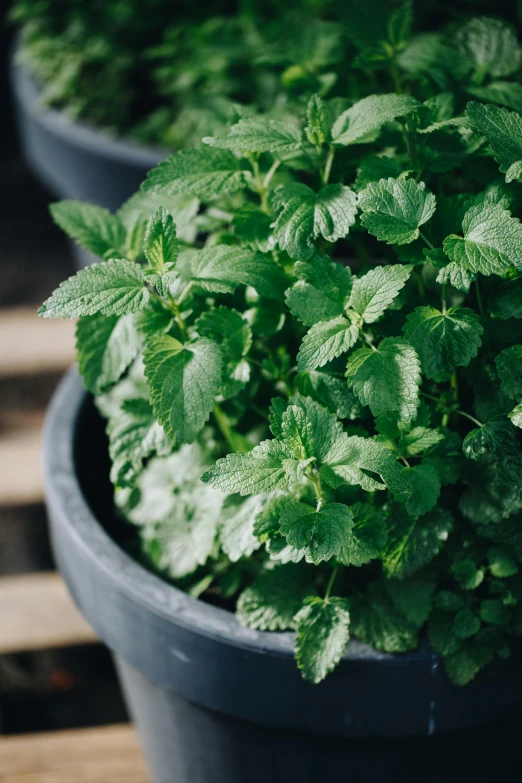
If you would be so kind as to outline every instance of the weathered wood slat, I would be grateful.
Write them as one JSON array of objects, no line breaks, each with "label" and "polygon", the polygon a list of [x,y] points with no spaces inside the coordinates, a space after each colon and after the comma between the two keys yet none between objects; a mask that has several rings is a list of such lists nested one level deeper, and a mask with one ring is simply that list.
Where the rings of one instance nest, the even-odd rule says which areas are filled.
[{"label": "weathered wood slat", "polygon": [[74,322],[67,320],[42,319],[36,316],[36,308],[17,308],[0,310],[0,377],[52,372],[65,370],[74,360]]},{"label": "weathered wood slat", "polygon": [[0,783],[149,783],[150,779],[147,773],[134,729],[126,725],[97,728],[0,738]]},{"label": "weathered wood slat", "polygon": [[43,500],[43,487],[41,441],[41,429],[36,429],[7,432],[0,437],[0,506],[35,503]]},{"label": "weathered wood slat", "polygon": [[[55,573],[42,573],[0,578],[0,654],[76,645],[95,642],[96,636],[74,605],[60,576]],[[1,783],[5,782],[0,778]]]}]

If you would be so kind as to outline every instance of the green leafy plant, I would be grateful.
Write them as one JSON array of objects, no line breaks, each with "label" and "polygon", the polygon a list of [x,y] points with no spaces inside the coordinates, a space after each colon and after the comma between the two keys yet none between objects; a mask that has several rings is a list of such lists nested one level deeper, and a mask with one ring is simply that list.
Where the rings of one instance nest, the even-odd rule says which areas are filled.
[{"label": "green leafy plant", "polygon": [[409,2],[389,15],[385,30],[363,40],[348,77],[358,86],[342,100],[311,96],[306,111],[285,122],[262,116],[240,119],[200,148],[178,151],[152,171],[138,193],[114,215],[98,207],[67,201],[52,206],[53,218],[75,241],[104,259],[64,282],[39,310],[43,317],[78,317],[78,362],[87,389],[93,393],[107,424],[116,505],[138,532],[143,560],[194,596],[207,595],[235,608],[240,623],[264,631],[296,630],[296,658],[304,677],[318,683],[340,660],[351,635],[389,654],[414,649],[425,632],[455,684],[464,685],[495,656],[509,656],[511,638],[522,631],[522,450],[522,230],[518,215],[522,201],[522,106],[517,101],[521,48],[509,22],[480,17],[434,34],[414,34]]},{"label": "green leafy plant", "polygon": [[71,118],[81,118],[115,133],[125,134],[140,142],[171,147],[186,146],[206,135],[222,132],[231,118],[257,110],[270,110],[276,115],[285,115],[302,91],[330,91],[336,79],[333,68],[343,62],[342,27],[328,18],[323,0],[280,4],[276,2],[213,2],[211,7],[173,3],[168,0],[97,0],[81,3],[64,0],[15,0],[9,16],[20,28],[18,59],[41,87],[41,103],[64,110]]}]

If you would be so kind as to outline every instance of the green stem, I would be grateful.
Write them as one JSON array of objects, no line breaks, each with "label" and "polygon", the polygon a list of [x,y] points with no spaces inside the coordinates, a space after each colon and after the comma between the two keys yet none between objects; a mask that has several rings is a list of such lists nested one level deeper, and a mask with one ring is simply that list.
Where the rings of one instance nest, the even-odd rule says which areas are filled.
[{"label": "green stem", "polygon": [[256,181],[257,187],[257,191],[260,197],[261,201],[261,208],[266,214],[270,214],[270,211],[267,198],[265,186],[262,179],[261,175],[258,161],[251,157],[251,160],[253,171]]},{"label": "green stem", "polygon": [[441,286],[442,309],[443,316],[444,315],[445,315],[447,311],[447,303],[446,299],[447,289],[447,284],[444,282]]},{"label": "green stem", "polygon": [[373,351],[378,352],[378,350],[373,344],[373,343],[367,335],[363,332],[361,332],[362,337],[367,344]]},{"label": "green stem", "polygon": [[408,468],[412,467],[411,466],[408,461],[404,456],[401,456],[400,458],[404,465]]},{"label": "green stem", "polygon": [[458,409],[455,413],[469,420],[481,428],[484,426],[480,421],[471,415],[463,411],[459,410]]},{"label": "green stem", "polygon": [[332,166],[335,154],[335,149],[332,145],[329,150],[328,154],[326,158],[324,168],[322,174],[322,182],[323,186],[327,185],[330,177]]},{"label": "green stem", "polygon": [[475,280],[475,288],[479,312],[482,318],[485,318],[485,312],[482,299],[479,282],[478,280],[479,279]]},{"label": "green stem", "polygon": [[216,422],[221,433],[225,439],[232,452],[235,452],[236,448],[231,431],[225,416],[218,403],[216,401],[213,411]]},{"label": "green stem", "polygon": [[337,567],[333,569],[333,570],[328,583],[325,594],[324,599],[325,602],[328,602],[338,571],[338,567]]},{"label": "green stem", "polygon": [[435,250],[435,247],[419,229],[419,235],[422,239],[427,245],[431,250]]},{"label": "green stem", "polygon": [[185,287],[177,301],[177,303],[178,307],[179,307],[188,294],[191,289],[193,285],[193,281],[190,281]]},{"label": "green stem", "polygon": [[275,172],[276,172],[278,168],[281,164],[281,160],[275,160],[274,162],[266,174],[263,181],[263,186],[265,190],[267,189]]}]

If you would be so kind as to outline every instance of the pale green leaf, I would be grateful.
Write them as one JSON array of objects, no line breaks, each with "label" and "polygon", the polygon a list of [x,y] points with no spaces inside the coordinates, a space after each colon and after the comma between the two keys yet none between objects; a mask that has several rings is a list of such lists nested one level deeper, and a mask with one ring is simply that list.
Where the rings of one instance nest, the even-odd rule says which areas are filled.
[{"label": "pale green leaf", "polygon": [[294,617],[301,608],[304,600],[314,592],[309,582],[304,578],[303,569],[293,564],[282,565],[263,573],[239,595],[236,607],[236,616],[241,624],[254,630],[275,631],[282,631],[296,628]]},{"label": "pale green leaf", "polygon": [[304,679],[316,684],[325,678],[328,673],[332,671],[341,659],[345,651],[349,638],[350,617],[348,601],[341,598],[331,598],[327,601],[316,598],[312,598],[307,603],[295,617],[297,627],[296,648],[296,658]]},{"label": "pale green leaf", "polygon": [[514,163],[522,162],[522,116],[516,112],[512,111],[489,104],[485,105],[474,102],[467,103],[466,113],[474,130],[486,139],[492,150],[501,172],[506,173]]},{"label": "pale green leaf", "polygon": [[393,120],[397,117],[404,116],[419,105],[415,99],[409,96],[391,93],[383,95],[372,95],[362,99],[340,115],[335,122],[332,129],[332,137],[335,144],[344,146],[360,142],[370,133],[378,129],[384,124]]},{"label": "pale green leaf", "polygon": [[298,371],[312,370],[325,364],[349,350],[358,339],[360,325],[349,311],[346,317],[341,316],[328,321],[321,321],[312,326],[303,339],[298,355]]},{"label": "pale green leaf", "polygon": [[342,315],[346,306],[352,287],[352,277],[349,269],[336,262],[321,256],[315,256],[308,262],[297,262],[294,267],[294,275],[300,279],[286,293],[286,303],[294,315],[305,325],[310,326],[320,321],[325,321]]},{"label": "pale green leaf", "polygon": [[99,394],[115,384],[136,357],[141,347],[142,339],[137,331],[135,316],[131,314],[122,316],[105,316],[99,315],[82,317],[78,322],[76,330],[76,356],[85,387],[94,394]]},{"label": "pale green leaf", "polygon": [[358,313],[366,323],[372,323],[378,319],[390,305],[409,278],[413,267],[398,264],[389,266],[378,266],[354,281],[349,306]]},{"label": "pale green leaf", "polygon": [[144,353],[145,372],[154,413],[159,422],[171,438],[181,443],[192,443],[207,420],[214,406],[214,400],[221,383],[222,355],[217,344],[205,338],[196,339],[184,345],[174,338],[167,335],[160,335],[150,341]]},{"label": "pale green leaf", "polygon": [[408,456],[415,456],[426,451],[434,446],[444,440],[444,435],[439,431],[420,426],[417,426],[407,433],[402,435],[398,444],[398,449],[401,455]]},{"label": "pale green leaf", "polygon": [[349,507],[339,503],[328,503],[317,510],[307,504],[296,501],[289,501],[282,511],[280,519],[280,532],[286,539],[288,544],[295,549],[304,551],[307,562],[316,564],[326,561],[339,554],[342,548],[348,545],[351,539],[351,529],[353,525],[353,516]]},{"label": "pale green leaf", "polygon": [[251,285],[261,296],[277,299],[282,298],[283,293],[287,286],[287,279],[282,271],[274,262],[270,256],[250,250],[227,245],[217,245],[208,247],[198,252],[192,260],[191,267],[193,281],[205,290],[213,292],[232,293],[238,285]]},{"label": "pale green leaf", "polygon": [[86,202],[70,200],[64,200],[50,205],[50,210],[54,221],[72,239],[80,246],[90,251],[96,256],[103,257],[110,253],[117,256],[121,253],[125,242],[125,229],[119,217],[110,213],[107,209]]},{"label": "pale green leaf", "polygon": [[419,400],[420,366],[418,357],[411,345],[398,338],[385,338],[376,349],[365,347],[358,349],[349,357],[346,374],[350,385],[361,403],[369,406],[373,416],[386,415],[396,419],[400,425],[407,425],[415,419]]},{"label": "pale green leaf", "polygon": [[147,191],[154,191],[168,195],[180,193],[190,194],[206,201],[223,194],[232,193],[245,187],[247,174],[240,169],[239,163],[234,154],[226,150],[212,149],[201,150],[197,149],[187,149],[176,152],[149,172],[142,188]]},{"label": "pale green leaf", "polygon": [[43,317],[60,318],[72,318],[100,313],[104,315],[122,315],[135,312],[143,308],[148,301],[149,293],[144,285],[142,269],[138,264],[124,259],[113,259],[106,262],[93,264],[81,270],[60,285],[39,309],[38,314]]},{"label": "pale green leaf", "polygon": [[293,460],[283,443],[273,440],[265,440],[250,452],[229,454],[226,458],[220,459],[201,477],[203,482],[208,483],[213,487],[232,494],[237,493],[243,495],[268,493],[288,488],[292,482],[296,479],[297,461]]},{"label": "pale green leaf", "polygon": [[179,247],[176,237],[176,228],[172,216],[165,207],[160,207],[151,217],[148,222],[144,242],[144,253],[151,267],[157,274],[162,275],[171,270],[178,257]]},{"label": "pale green leaf", "polygon": [[361,219],[362,225],[379,240],[398,245],[408,244],[418,238],[420,233],[419,228],[431,218],[435,211],[436,205],[435,196],[427,190],[423,182],[418,183],[413,179],[390,179],[383,179],[376,183],[371,183],[359,194],[358,203],[363,212]]},{"label": "pale green leaf", "polygon": [[248,498],[238,503],[235,498],[226,500],[223,506],[222,513],[218,527],[219,537],[223,551],[232,562],[236,562],[242,557],[249,557],[262,545],[254,532],[254,524],[257,514],[262,510],[264,501],[262,497],[257,496]]},{"label": "pale green leaf", "polygon": [[230,128],[227,136],[221,138],[207,137],[202,140],[211,147],[244,152],[269,152],[281,154],[285,154],[299,150],[302,144],[302,135],[300,130],[296,125],[275,120],[257,119],[242,119]]},{"label": "pale green leaf", "polygon": [[482,75],[488,74],[494,78],[507,76],[518,70],[522,61],[522,54],[514,27],[506,21],[495,17],[478,16],[470,19],[458,32],[456,38],[460,51],[469,58],[475,68]]},{"label": "pale green leaf", "polygon": [[[406,493],[410,491],[410,486],[407,470],[397,462],[398,455],[382,444],[370,438],[364,438],[357,436],[351,436],[341,433],[324,458],[321,470],[321,478],[332,487],[337,488],[343,484],[358,485],[368,491],[381,490],[387,487],[394,493]],[[376,480],[379,476],[381,481]]]}]

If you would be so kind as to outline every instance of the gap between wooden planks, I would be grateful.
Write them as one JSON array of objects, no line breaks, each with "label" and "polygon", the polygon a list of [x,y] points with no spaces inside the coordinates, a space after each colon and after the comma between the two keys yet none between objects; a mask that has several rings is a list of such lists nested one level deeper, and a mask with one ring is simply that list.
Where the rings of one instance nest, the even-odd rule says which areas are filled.
[{"label": "gap between wooden planks", "polygon": [[75,323],[69,320],[53,319],[44,319],[37,316],[36,307],[10,308],[0,310],[0,377],[8,377],[20,375],[34,375],[45,372],[53,372],[65,370],[74,360],[74,339]]},{"label": "gap between wooden planks", "polygon": [[[0,578],[0,654],[5,654],[85,644],[97,641],[96,636],[74,605],[60,576],[55,573],[38,573]],[[0,776],[0,783],[4,782]]]},{"label": "gap between wooden planks", "polygon": [[124,725],[46,733],[0,738],[0,783],[149,783],[150,779],[147,773],[135,731],[131,726]]}]

